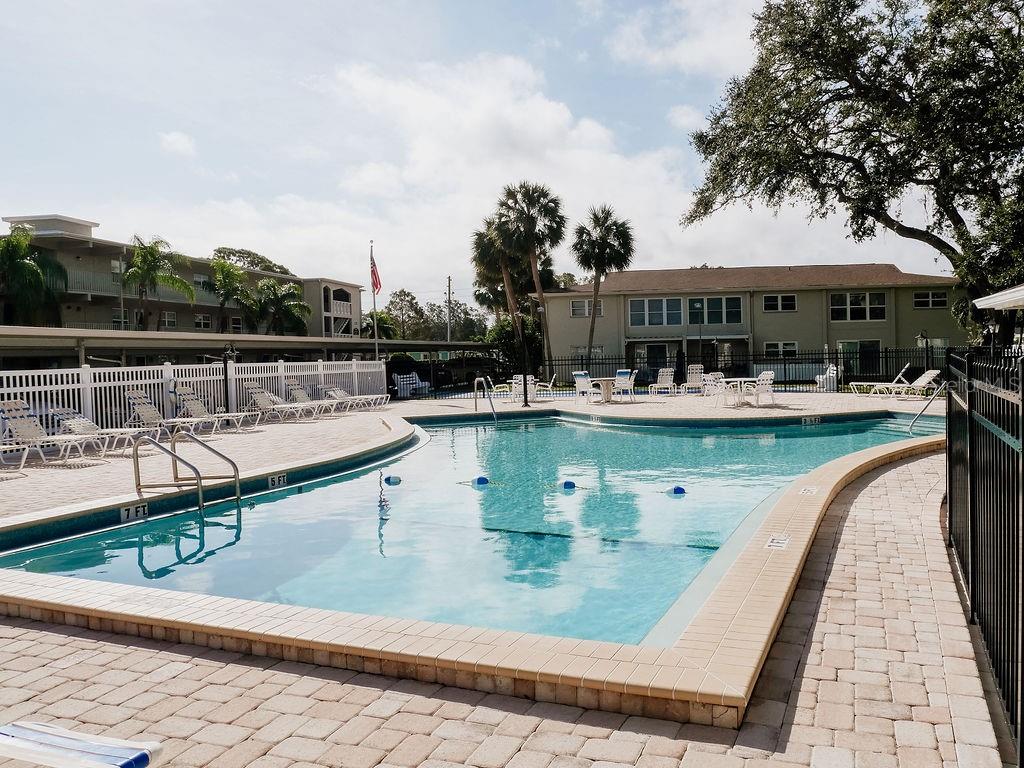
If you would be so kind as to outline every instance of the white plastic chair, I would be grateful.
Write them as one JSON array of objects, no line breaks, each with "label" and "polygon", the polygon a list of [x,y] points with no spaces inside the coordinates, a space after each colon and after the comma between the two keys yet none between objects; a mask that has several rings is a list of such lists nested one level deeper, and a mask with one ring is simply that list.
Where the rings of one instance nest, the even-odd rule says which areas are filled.
[{"label": "white plastic chair", "polygon": [[630,400],[635,402],[634,384],[637,374],[637,370],[621,369],[616,371],[615,380],[612,387],[612,395],[619,394],[628,396]]},{"label": "white plastic chair", "polygon": [[738,405],[740,400],[741,394],[740,389],[734,384],[725,382],[723,376],[712,374],[703,374],[702,390],[704,395],[714,399],[713,405],[721,403],[727,405],[731,404]]},{"label": "white plastic chair", "polygon": [[658,370],[657,377],[655,382],[649,385],[648,390],[649,395],[654,395],[663,394],[669,396],[677,394],[678,390],[674,382],[675,371],[674,368],[662,368]]},{"label": "white plastic chair", "polygon": [[893,386],[910,383],[905,379],[904,375],[910,367],[910,363],[907,363],[896,376],[892,381],[887,384],[881,385],[877,382],[868,382],[858,381],[849,383],[850,390],[857,395],[865,395],[876,394],[876,390],[881,386]]},{"label": "white plastic chair", "polygon": [[763,395],[767,395],[770,399],[772,404],[775,405],[773,386],[775,372],[771,370],[760,372],[755,382],[749,382],[743,385],[743,394],[752,395],[754,399],[755,406],[760,407],[760,400]]},{"label": "white plastic chair", "polygon": [[590,398],[596,395],[601,398],[601,392],[592,381],[588,371],[573,371],[573,376],[576,394],[575,399],[583,397],[586,402],[590,402]]},{"label": "white plastic chair", "polygon": [[535,387],[534,397],[535,396],[539,398],[542,394],[550,398],[554,398],[553,389],[557,378],[557,374],[551,377],[553,378],[548,382],[538,382]]},{"label": "white plastic chair", "polygon": [[692,364],[687,366],[686,373],[686,382],[679,387],[680,392],[684,394],[694,391],[699,394],[703,391],[703,382],[704,368],[703,364]]}]

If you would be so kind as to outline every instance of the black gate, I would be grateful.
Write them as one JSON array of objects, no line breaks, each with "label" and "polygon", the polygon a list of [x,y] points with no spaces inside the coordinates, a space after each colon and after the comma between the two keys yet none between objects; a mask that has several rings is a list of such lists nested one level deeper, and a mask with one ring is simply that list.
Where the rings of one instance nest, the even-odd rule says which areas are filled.
[{"label": "black gate", "polygon": [[948,358],[947,431],[947,499],[949,543],[959,562],[969,599],[971,622],[977,623],[991,661],[998,688],[1020,753],[1022,664],[1021,600],[1024,595],[1022,582],[1024,497],[1022,493],[1022,437],[1024,433],[1021,384],[1024,368],[1023,358],[950,353]]}]

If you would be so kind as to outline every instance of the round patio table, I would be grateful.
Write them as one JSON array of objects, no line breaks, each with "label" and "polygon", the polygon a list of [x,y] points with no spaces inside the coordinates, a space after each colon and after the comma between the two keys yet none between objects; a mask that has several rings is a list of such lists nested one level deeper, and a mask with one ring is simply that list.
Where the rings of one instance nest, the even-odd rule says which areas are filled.
[{"label": "round patio table", "polygon": [[750,383],[756,383],[759,379],[756,377],[732,377],[722,379],[726,384],[735,385],[738,401],[745,403],[747,402],[747,393],[745,390],[745,384]]},{"label": "round patio table", "polygon": [[609,403],[613,402],[612,396],[614,384],[616,380],[615,377],[604,377],[600,378],[591,378],[591,382],[598,384],[601,390],[601,403]]}]

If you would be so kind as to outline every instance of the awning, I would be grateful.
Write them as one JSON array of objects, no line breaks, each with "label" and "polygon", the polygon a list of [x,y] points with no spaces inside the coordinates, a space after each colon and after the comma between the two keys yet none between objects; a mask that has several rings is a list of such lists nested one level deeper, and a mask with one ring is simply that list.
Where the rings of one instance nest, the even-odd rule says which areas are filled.
[{"label": "awning", "polygon": [[1020,309],[1024,309],[1024,285],[1020,285],[979,299],[974,301],[975,306],[981,309],[994,309],[999,310]]}]

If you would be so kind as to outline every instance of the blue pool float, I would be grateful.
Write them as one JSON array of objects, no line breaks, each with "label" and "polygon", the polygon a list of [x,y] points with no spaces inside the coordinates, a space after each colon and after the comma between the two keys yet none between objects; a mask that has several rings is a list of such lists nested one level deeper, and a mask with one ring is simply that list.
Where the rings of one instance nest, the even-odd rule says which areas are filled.
[{"label": "blue pool float", "polygon": [[677,485],[668,489],[666,493],[671,496],[681,496],[686,494],[686,491],[684,487]]},{"label": "blue pool float", "polygon": [[485,476],[479,476],[473,479],[472,483],[477,486],[481,486],[489,484],[489,479]]},{"label": "blue pool float", "polygon": [[571,480],[565,480],[560,483],[560,487],[564,490],[575,490],[576,486],[575,482]]},{"label": "blue pool float", "polygon": [[384,479],[384,483],[390,486],[395,486],[400,485],[402,481],[401,477],[397,476],[386,476]]}]

